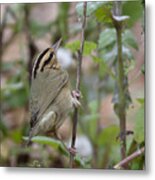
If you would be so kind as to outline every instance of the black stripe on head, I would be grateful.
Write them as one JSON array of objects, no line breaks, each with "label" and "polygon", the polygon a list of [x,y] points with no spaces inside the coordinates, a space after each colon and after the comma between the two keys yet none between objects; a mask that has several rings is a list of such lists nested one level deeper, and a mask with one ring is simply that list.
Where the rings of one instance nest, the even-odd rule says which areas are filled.
[{"label": "black stripe on head", "polygon": [[41,73],[43,71],[45,66],[49,63],[50,63],[51,60],[54,54],[54,52],[51,52],[48,58],[44,63],[41,69]]},{"label": "black stripe on head", "polygon": [[47,53],[50,48],[48,48],[41,53],[36,61],[37,61],[35,67],[34,68],[33,77],[35,78],[37,73],[38,67],[39,69],[39,65],[41,61],[41,60],[46,53]]}]

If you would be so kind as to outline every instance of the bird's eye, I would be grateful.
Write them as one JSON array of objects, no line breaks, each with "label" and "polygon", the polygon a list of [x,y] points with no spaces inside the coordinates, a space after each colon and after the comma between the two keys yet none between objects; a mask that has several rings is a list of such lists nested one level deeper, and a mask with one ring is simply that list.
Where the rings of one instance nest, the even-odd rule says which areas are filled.
[{"label": "bird's eye", "polygon": [[54,52],[51,52],[49,56],[50,60],[51,58],[51,61],[54,56]]}]

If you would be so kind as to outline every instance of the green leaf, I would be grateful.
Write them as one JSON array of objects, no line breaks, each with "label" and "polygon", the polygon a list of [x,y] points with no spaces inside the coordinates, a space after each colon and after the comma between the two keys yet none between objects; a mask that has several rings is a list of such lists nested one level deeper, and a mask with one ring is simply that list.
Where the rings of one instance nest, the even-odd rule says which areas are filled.
[{"label": "green leaf", "polygon": [[97,141],[98,145],[103,146],[107,145],[109,144],[114,145],[118,144],[118,141],[117,143],[116,138],[119,134],[119,127],[116,125],[112,125],[108,127],[103,129],[98,138],[97,137]]},{"label": "green leaf", "polygon": [[[89,41],[85,41],[84,44],[84,48],[83,55],[86,56],[91,54],[93,50],[95,50],[97,46],[94,42]],[[66,44],[66,46],[64,47],[68,48],[74,53],[78,51],[79,51],[80,47],[80,43],[82,43],[78,40],[76,41],[75,41],[71,43]]]},{"label": "green leaf", "polygon": [[136,41],[134,36],[130,30],[125,30],[123,34],[122,35],[123,44],[127,46],[129,46],[137,50],[138,50],[138,45]]},{"label": "green leaf", "polygon": [[93,115],[88,115],[84,116],[83,121],[84,122],[82,122],[85,127],[87,133],[90,138],[94,143],[95,141],[96,134],[97,124],[97,119],[99,118],[99,114],[91,114]]},{"label": "green leaf", "polygon": [[132,136],[132,140],[128,148],[127,155],[129,155],[136,151],[138,147],[138,144]]},{"label": "green leaf", "polygon": [[114,144],[111,149],[110,156],[110,164],[114,165],[113,166],[120,161],[121,157],[120,150],[120,143],[116,143],[118,144]]},{"label": "green leaf", "polygon": [[138,1],[127,1],[123,3],[122,12],[122,14],[129,16],[131,18],[127,21],[129,22],[127,23],[129,27],[133,26],[136,21],[141,17],[142,17],[143,13],[143,8],[142,4],[140,0],[136,0]]},{"label": "green leaf", "polygon": [[[66,148],[62,142],[58,140],[48,137],[42,136],[36,136],[32,138],[31,141],[34,142],[42,144],[50,145],[51,147],[57,150],[58,150],[64,154],[64,155],[69,156],[69,153],[66,149]],[[24,140],[28,140],[28,137],[24,137]]]},{"label": "green leaf", "polygon": [[117,49],[116,42],[115,45],[111,48],[113,49],[105,49],[105,50],[101,52],[101,55],[105,62],[110,61],[114,62],[112,61],[116,60],[117,56]]},{"label": "green leaf", "polygon": [[124,70],[126,77],[128,74],[128,73],[134,69],[136,64],[135,60],[129,60],[131,61],[126,61],[124,65]]},{"label": "green leaf", "polygon": [[70,49],[73,53],[77,52],[80,48],[80,41],[78,40],[73,42],[72,42],[65,45],[65,49],[66,48]]},{"label": "green leaf", "polygon": [[[116,36],[116,32],[114,28],[110,28],[106,29],[102,32],[100,34],[98,43],[98,47],[101,51],[102,58],[106,61],[104,62],[111,60],[109,61],[114,61],[117,57],[117,49]],[[138,49],[138,46],[134,37],[131,32],[132,31],[127,30],[122,34],[123,44],[122,49],[123,57],[124,59],[133,60],[134,58],[132,53],[129,47],[134,47],[132,48]]]},{"label": "green leaf", "polygon": [[144,140],[144,133],[145,135],[144,130],[144,106],[142,105],[140,109],[138,111],[136,115],[136,119],[135,117],[136,121],[135,120],[134,134],[135,140],[139,143],[143,142]]},{"label": "green leaf", "polygon": [[[108,48],[103,51],[101,51],[101,56],[104,60],[105,62],[109,61],[113,61],[112,62],[116,60],[117,58],[117,47],[116,42],[113,47],[110,49]],[[127,47],[123,45],[122,48],[123,60],[130,60],[130,61],[134,60],[133,54],[132,54],[131,50]]]},{"label": "green leaf", "polygon": [[91,141],[95,142],[96,131],[97,127],[97,121],[99,117],[99,114],[97,112],[97,101],[91,101],[89,104],[89,106],[90,114],[83,116],[82,120],[81,122],[86,132],[87,132],[88,136],[91,140]]},{"label": "green leaf", "polygon": [[111,5],[106,5],[108,4],[104,5],[98,8],[95,12],[95,16],[98,22],[103,23],[111,24],[112,23],[111,12]]},{"label": "green leaf", "polygon": [[114,28],[108,28],[106,29],[100,33],[98,44],[98,48],[101,49],[103,49],[111,45],[115,45],[113,44],[116,43],[116,32]]},{"label": "green leaf", "polygon": [[104,60],[104,59],[97,57],[93,56],[93,60],[94,62],[99,63],[100,67],[100,72],[101,70],[100,75],[105,75],[103,74],[108,73],[114,80],[115,78],[115,76],[111,69],[111,67],[110,69],[108,65]]},{"label": "green leaf", "polygon": [[124,45],[122,47],[122,52],[124,60],[128,59],[129,60],[133,60],[134,58],[132,53],[130,49]]},{"label": "green leaf", "polygon": [[[77,154],[74,158],[74,161],[79,165],[84,168],[88,168],[89,167],[88,160],[84,160],[81,156]],[[89,163],[90,163],[90,162],[89,161]]]},{"label": "green leaf", "polygon": [[131,149],[132,144],[134,140],[134,139],[133,135],[129,135],[127,136],[126,147],[126,151],[129,156],[129,153]]},{"label": "green leaf", "polygon": [[84,44],[84,50],[83,55],[85,55],[86,56],[91,54],[93,50],[95,50],[97,47],[96,43],[89,41],[85,41]]}]

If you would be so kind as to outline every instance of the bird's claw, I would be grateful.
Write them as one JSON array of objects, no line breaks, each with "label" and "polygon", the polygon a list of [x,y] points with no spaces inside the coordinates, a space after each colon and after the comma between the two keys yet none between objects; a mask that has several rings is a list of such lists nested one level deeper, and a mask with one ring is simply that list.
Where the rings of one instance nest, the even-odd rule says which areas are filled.
[{"label": "bird's claw", "polygon": [[74,157],[76,154],[77,153],[76,148],[71,147],[71,148],[68,149],[71,155],[72,154]]},{"label": "bird's claw", "polygon": [[73,90],[72,92],[72,96],[78,99],[80,99],[82,97],[81,92],[77,90]]},{"label": "bird's claw", "polygon": [[73,99],[73,104],[76,108],[77,107],[81,106],[79,99],[82,97],[81,94],[81,92],[76,90],[74,90],[71,92]]}]

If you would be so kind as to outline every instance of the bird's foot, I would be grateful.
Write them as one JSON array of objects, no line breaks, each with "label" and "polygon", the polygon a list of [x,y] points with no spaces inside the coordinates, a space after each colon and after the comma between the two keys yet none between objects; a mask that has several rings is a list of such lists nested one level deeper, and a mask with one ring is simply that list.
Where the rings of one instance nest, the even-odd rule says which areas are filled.
[{"label": "bird's foot", "polygon": [[55,136],[57,140],[58,140],[62,143],[63,147],[67,150],[65,151],[69,151],[67,152],[73,156],[75,156],[77,152],[76,149],[77,148],[70,147],[72,148],[68,148],[66,144],[64,143],[60,137],[59,135],[59,138],[57,133],[56,136]]},{"label": "bird's foot", "polygon": [[70,147],[72,148],[68,148],[69,153],[73,155],[71,156],[75,156],[77,152],[76,149],[77,148]]},{"label": "bird's foot", "polygon": [[76,108],[77,107],[81,106],[81,104],[79,100],[82,96],[81,97],[81,92],[76,90],[74,90],[70,93],[72,94],[73,104]]}]

